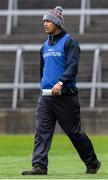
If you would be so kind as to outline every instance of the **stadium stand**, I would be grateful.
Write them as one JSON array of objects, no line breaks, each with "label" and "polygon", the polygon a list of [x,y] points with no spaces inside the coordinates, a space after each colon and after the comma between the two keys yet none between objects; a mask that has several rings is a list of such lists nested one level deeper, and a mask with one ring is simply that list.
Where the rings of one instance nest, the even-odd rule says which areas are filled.
[{"label": "stadium stand", "polygon": [[[43,28],[42,15],[36,15],[36,12],[41,13],[40,9],[44,10],[49,9],[57,5],[61,5],[64,9],[65,15],[65,27],[68,33],[77,38],[81,46],[82,51],[81,56],[78,78],[79,92],[81,107],[85,107],[85,109],[91,107],[93,111],[93,107],[107,108],[108,106],[108,64],[107,58],[108,56],[108,24],[107,26],[108,18],[108,7],[107,0],[101,0],[100,4],[97,0],[92,1],[88,0],[66,0],[68,1],[62,0],[59,4],[59,0],[46,0],[44,4],[42,0],[8,0],[1,0],[0,3],[0,69],[0,109],[9,109],[34,108],[39,92],[39,84],[39,47],[35,52],[36,45],[41,45],[46,38]],[[7,13],[7,8],[12,8],[14,13],[17,10],[31,10],[34,15],[28,15],[27,16],[27,11],[25,16],[23,11],[19,11],[19,16],[9,16],[9,10]],[[33,87],[32,89],[28,84],[28,88],[15,88],[15,84],[12,82],[22,82],[27,83],[32,83]],[[21,64],[19,64],[19,77],[18,74],[18,68],[14,69],[18,66],[16,59],[21,59]],[[29,47],[33,45],[33,50],[24,50],[24,45]],[[9,20],[12,24],[11,28],[7,30],[8,22]],[[15,43],[17,47],[15,51],[11,49]],[[9,84],[14,85],[9,88]],[[82,16],[80,15],[83,10]],[[97,85],[95,81],[98,81]],[[92,86],[94,82],[95,86]],[[82,23],[84,26],[81,27]],[[96,92],[96,88],[98,89]],[[103,82],[100,84],[98,83]]]}]

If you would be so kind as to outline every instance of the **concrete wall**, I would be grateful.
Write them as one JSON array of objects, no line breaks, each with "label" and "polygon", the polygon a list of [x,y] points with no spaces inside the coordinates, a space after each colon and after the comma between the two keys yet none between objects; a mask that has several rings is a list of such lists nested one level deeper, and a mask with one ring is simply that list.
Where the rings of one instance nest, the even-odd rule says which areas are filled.
[{"label": "concrete wall", "polygon": [[[16,111],[9,110],[5,111],[5,110],[0,111],[0,134],[5,134],[3,133],[12,134],[16,134],[21,133],[23,134],[28,133],[34,133],[34,129],[35,125],[34,120],[34,110],[32,109],[21,109],[19,110],[14,110]],[[85,131],[90,134],[108,134],[108,109],[106,108],[107,109],[97,108],[99,109],[95,109],[92,111],[89,109],[81,109],[81,113],[82,125]],[[63,132],[58,124],[57,122],[55,133],[63,133]]]}]

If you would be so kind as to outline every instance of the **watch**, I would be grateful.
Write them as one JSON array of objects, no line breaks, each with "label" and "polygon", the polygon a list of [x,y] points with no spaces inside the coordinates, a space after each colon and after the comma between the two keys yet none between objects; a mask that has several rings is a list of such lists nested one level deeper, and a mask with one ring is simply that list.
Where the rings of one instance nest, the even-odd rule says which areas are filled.
[{"label": "watch", "polygon": [[62,81],[58,81],[58,84],[61,86],[63,86],[63,82]]}]

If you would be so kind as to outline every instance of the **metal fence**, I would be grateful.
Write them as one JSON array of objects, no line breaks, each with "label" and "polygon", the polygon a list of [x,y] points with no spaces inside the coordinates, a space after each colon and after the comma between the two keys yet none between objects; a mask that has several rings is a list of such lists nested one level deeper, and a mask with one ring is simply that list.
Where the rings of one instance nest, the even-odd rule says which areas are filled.
[{"label": "metal fence", "polygon": [[[24,82],[24,72],[23,61],[23,57],[22,52],[27,51],[31,52],[35,51],[39,51],[42,45],[40,44],[35,45],[31,44],[27,45],[23,44],[22,45],[16,44],[12,44],[14,45],[0,45],[0,51],[3,52],[7,52],[11,51],[12,52],[16,52],[15,75],[14,73],[14,82],[8,83],[0,83],[0,89],[11,89],[13,90],[12,103],[12,107],[13,109],[17,108],[18,92],[19,90],[20,92],[20,96],[23,100],[24,94],[24,89],[39,89],[40,87],[40,83],[28,83]],[[98,92],[98,98],[102,97],[101,96],[101,90],[104,89],[108,89],[108,82],[101,82],[101,59],[100,52],[103,51],[108,51],[108,44],[80,44],[81,50],[84,51],[94,51],[93,67],[92,76],[92,81],[90,82],[79,82],[77,85],[79,89],[89,89],[91,90],[90,99],[90,108],[94,108],[95,104],[96,89]]]},{"label": "metal fence", "polygon": [[[17,26],[18,22],[18,16],[41,16],[50,9],[38,9],[32,10],[34,9],[28,9],[24,10],[24,9],[19,10],[18,7],[18,0],[8,0],[8,9],[6,10],[0,10],[0,16],[5,16],[7,17],[6,28],[6,33],[7,35],[11,34],[11,31],[13,26]],[[90,0],[81,0],[81,5],[80,9],[64,9],[64,15],[67,16],[79,16],[79,34],[84,34],[85,29],[85,25],[86,26],[90,25],[91,17],[93,15],[97,16],[100,15],[108,15],[108,10],[107,8],[103,9],[91,9],[90,6]]]}]

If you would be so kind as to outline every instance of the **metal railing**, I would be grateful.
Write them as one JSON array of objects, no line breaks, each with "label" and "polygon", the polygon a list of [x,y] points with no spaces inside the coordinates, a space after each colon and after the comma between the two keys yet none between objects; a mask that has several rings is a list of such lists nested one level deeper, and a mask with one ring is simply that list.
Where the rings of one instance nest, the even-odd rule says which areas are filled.
[{"label": "metal railing", "polygon": [[[11,34],[12,26],[17,26],[18,20],[18,16],[41,16],[48,11],[50,10],[48,9],[34,9],[36,10],[31,9],[23,10],[25,9],[19,10],[17,9],[18,5],[18,1],[16,0],[8,0],[8,10],[0,10],[0,16],[7,16],[6,30],[6,34],[8,35]],[[81,0],[81,8],[79,9],[64,9],[64,15],[67,16],[76,16],[74,15],[80,16],[79,27],[79,34],[83,34],[85,30],[85,25],[90,25],[90,17],[93,15],[97,16],[98,15],[108,15],[108,9],[90,9],[90,0]]]},{"label": "metal railing", "polygon": [[[14,16],[13,19],[11,14],[8,14],[7,17],[6,29],[6,33],[8,36],[11,32],[12,24],[12,22],[14,27],[17,26],[18,22],[17,16]],[[18,1],[16,0],[8,0],[8,12],[10,12],[14,10],[17,10],[18,5]]]},{"label": "metal railing", "polygon": [[[22,52],[27,51],[39,51],[42,45],[41,44],[33,45],[32,44],[30,45],[20,44],[22,45],[16,44],[12,44],[14,45],[0,45],[0,51],[4,52],[15,51],[16,53],[15,73],[14,76],[14,82],[6,83],[0,83],[0,90],[5,89],[11,89],[13,90],[12,107],[14,109],[16,109],[17,105],[18,94],[18,90],[20,90],[20,96],[23,100],[24,94],[24,89],[39,89],[40,87],[40,83],[31,83],[33,82],[28,83],[24,82],[24,76],[23,59]],[[105,83],[101,82],[101,61],[100,52],[103,51],[108,51],[108,44],[80,44],[81,50],[84,51],[93,51],[94,53],[93,67],[92,76],[92,81],[90,82],[81,82],[77,83],[78,88],[81,89],[91,89],[90,102],[90,107],[91,109],[94,108],[95,104],[96,89],[98,92],[98,98],[102,97],[101,96],[101,90],[104,89],[108,89],[108,82]]]}]

